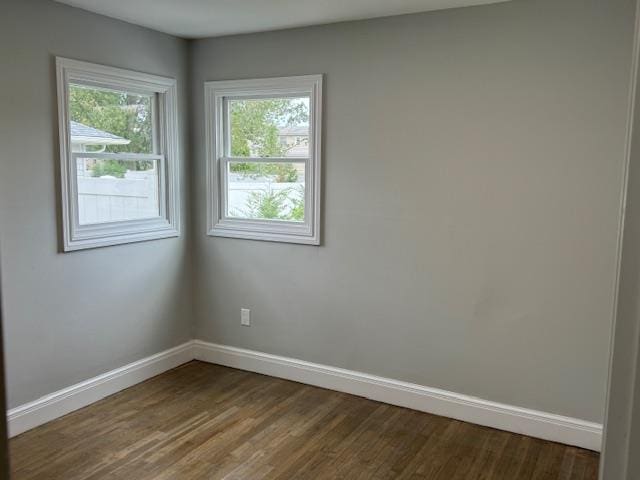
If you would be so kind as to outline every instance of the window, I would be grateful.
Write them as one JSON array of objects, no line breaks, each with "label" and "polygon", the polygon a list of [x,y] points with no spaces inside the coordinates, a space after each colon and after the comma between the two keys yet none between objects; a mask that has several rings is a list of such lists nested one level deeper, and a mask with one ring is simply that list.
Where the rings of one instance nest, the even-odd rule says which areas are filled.
[{"label": "window", "polygon": [[154,239],[179,236],[179,206],[176,81],[172,79],[61,58],[57,59],[59,126],[60,132],[62,204],[64,250],[68,251]]},{"label": "window", "polygon": [[206,102],[208,235],[318,245],[320,241],[320,172],[322,75],[251,80],[206,82],[205,86]]}]

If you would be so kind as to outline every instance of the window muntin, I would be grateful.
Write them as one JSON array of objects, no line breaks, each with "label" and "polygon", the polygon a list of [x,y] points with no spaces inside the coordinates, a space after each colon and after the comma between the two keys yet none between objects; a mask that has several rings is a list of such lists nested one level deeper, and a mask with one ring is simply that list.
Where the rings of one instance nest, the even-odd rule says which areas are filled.
[{"label": "window muntin", "polygon": [[321,94],[322,76],[307,76],[271,79],[211,82],[206,83],[207,103],[208,187],[208,231],[210,235],[312,244],[319,244]]},{"label": "window muntin", "polygon": [[173,79],[65,59],[57,58],[63,203],[64,251],[175,236],[179,234],[176,86]]}]

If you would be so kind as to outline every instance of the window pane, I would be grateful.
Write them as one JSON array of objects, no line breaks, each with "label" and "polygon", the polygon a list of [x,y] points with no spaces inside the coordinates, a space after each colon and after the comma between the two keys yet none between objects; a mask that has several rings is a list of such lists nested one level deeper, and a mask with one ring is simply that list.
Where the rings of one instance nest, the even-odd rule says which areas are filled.
[{"label": "window pane", "polygon": [[270,219],[295,222],[304,222],[305,170],[305,163],[270,163],[248,162],[228,162],[228,185],[227,216],[236,218],[255,219]]},{"label": "window pane", "polygon": [[77,174],[79,221],[80,225],[159,217],[158,177],[157,161],[153,160],[138,161],[84,158],[77,158]]},{"label": "window pane", "polygon": [[73,152],[148,153],[154,153],[153,140],[152,102],[154,97],[150,95],[142,95],[120,91],[100,89],[71,84],[69,88],[69,107],[70,123],[69,128]]},{"label": "window pane", "polygon": [[230,134],[231,140],[230,155],[234,157],[309,157],[309,97],[299,97],[297,98],[239,99],[228,101],[228,115],[230,123]]}]

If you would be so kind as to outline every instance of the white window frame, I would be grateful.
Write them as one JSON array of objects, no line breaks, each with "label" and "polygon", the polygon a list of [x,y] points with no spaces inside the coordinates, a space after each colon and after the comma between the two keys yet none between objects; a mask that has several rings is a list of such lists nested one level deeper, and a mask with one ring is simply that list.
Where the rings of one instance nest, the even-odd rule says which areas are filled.
[{"label": "white window frame", "polygon": [[[177,86],[175,79],[58,57],[56,58],[61,180],[63,234],[63,248],[65,252],[76,250],[180,236],[179,156],[178,133]],[[157,162],[159,182],[158,189],[160,215],[153,218],[80,225],[79,218],[76,159],[80,154],[72,152],[69,125],[69,84],[76,84],[153,95],[155,99],[154,125],[156,125],[157,143],[152,154],[92,153],[92,157],[140,160],[153,160]]]},{"label": "white window frame", "polygon": [[[302,76],[259,79],[205,82],[205,113],[207,160],[207,235],[214,236],[315,245],[320,245],[321,169],[322,88],[323,75]],[[241,160],[230,156],[228,151],[230,139],[225,137],[226,121],[225,104],[229,98],[236,99],[294,97],[308,95],[310,108],[309,123],[309,155],[305,157],[286,157],[282,158],[264,157],[242,157],[241,161],[270,163],[274,162],[305,163],[305,208],[304,223],[262,219],[245,219],[226,216],[227,182],[227,162]]]}]

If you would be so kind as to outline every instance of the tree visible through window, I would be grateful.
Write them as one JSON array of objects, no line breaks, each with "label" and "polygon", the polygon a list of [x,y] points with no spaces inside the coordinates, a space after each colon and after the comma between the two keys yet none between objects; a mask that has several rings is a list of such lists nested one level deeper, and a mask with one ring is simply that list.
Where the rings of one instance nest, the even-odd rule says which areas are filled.
[{"label": "tree visible through window", "polygon": [[70,85],[69,92],[69,112],[71,120],[128,139],[129,143],[125,145],[108,145],[105,151],[112,153],[128,152],[151,153],[153,149],[152,104],[152,97],[147,95],[141,95],[120,91],[114,91],[92,88],[76,85]]},{"label": "tree visible through window", "polygon": [[[69,85],[69,112],[71,121],[84,126],[89,126],[116,136],[126,139],[126,143],[102,145],[86,148],[85,151],[96,151],[112,153],[132,152],[137,153],[153,153],[153,145],[152,96],[141,95],[125,92],[91,88],[78,85]],[[105,160],[94,164],[92,171],[93,176],[98,177],[109,175],[119,178],[123,178],[128,170],[146,171],[153,167],[153,163],[148,161]]]}]

